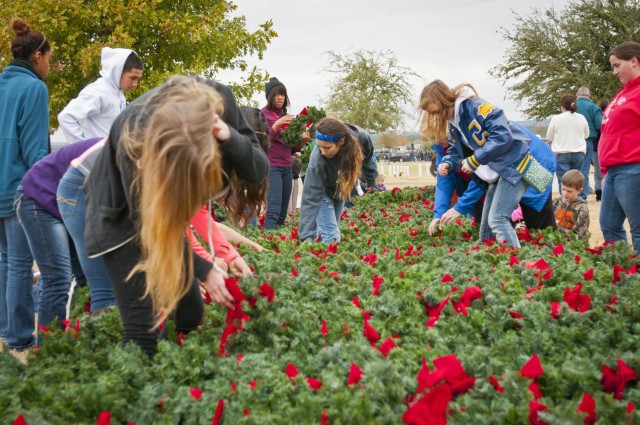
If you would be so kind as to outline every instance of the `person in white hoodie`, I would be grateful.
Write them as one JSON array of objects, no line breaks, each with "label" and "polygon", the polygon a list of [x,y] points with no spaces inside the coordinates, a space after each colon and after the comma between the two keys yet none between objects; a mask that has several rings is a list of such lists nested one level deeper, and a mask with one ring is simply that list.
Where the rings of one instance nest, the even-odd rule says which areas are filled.
[{"label": "person in white hoodie", "polygon": [[59,125],[66,139],[70,143],[91,138],[108,136],[112,124],[117,116],[126,107],[126,99],[124,93],[137,87],[139,81],[142,76],[144,68],[143,62],[135,52],[129,49],[106,47],[102,49],[100,78],[84,88],[75,99],[71,100],[58,116]]}]

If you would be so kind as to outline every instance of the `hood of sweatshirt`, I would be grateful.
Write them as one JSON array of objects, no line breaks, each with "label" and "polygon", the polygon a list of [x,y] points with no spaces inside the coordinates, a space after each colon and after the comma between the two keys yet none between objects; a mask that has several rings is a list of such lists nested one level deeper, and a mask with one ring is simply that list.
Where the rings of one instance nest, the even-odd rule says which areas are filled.
[{"label": "hood of sweatshirt", "polygon": [[120,90],[120,81],[126,60],[133,51],[129,49],[104,47],[101,54],[101,65],[100,76],[106,79],[116,90]]}]

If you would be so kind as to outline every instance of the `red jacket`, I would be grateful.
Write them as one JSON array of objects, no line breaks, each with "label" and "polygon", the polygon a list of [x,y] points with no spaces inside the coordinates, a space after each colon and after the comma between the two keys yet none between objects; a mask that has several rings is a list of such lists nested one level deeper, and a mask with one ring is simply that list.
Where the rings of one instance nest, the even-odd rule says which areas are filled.
[{"label": "red jacket", "polygon": [[639,76],[621,88],[606,109],[603,115],[600,140],[598,146],[598,156],[602,172],[606,173],[608,167],[632,163],[640,163],[640,78]]}]

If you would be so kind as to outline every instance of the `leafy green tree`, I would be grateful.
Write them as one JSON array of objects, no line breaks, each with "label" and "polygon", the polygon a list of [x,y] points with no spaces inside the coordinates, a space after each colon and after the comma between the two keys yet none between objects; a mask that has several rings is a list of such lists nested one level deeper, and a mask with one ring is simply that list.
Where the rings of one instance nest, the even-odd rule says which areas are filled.
[{"label": "leafy green tree", "polygon": [[229,16],[237,7],[232,1],[216,0],[184,1],[166,0],[33,0],[26,2],[7,1],[0,3],[0,38],[3,42],[0,52],[0,69],[11,61],[10,42],[14,34],[9,25],[11,18],[20,17],[44,34],[52,44],[54,57],[47,83],[51,97],[52,125],[57,126],[57,114],[86,85],[99,76],[101,48],[106,46],[130,48],[136,51],[145,62],[145,72],[139,88],[128,96],[132,98],[165,81],[168,76],[176,74],[199,75],[214,79],[220,69],[239,69],[245,74],[233,89],[240,100],[249,99],[254,92],[261,89],[266,76],[260,70],[248,66],[246,58],[254,54],[261,58],[269,43],[277,34],[272,28],[272,21],[266,21],[254,33],[247,30],[245,16],[235,17]]},{"label": "leafy green tree", "polygon": [[391,50],[382,51],[358,50],[350,54],[343,55],[330,51],[325,53],[329,59],[327,65],[323,70],[328,73],[337,75],[336,79],[330,84],[330,92],[326,99],[322,99],[325,109],[339,115],[344,121],[358,125],[370,131],[381,132],[401,126],[408,115],[403,106],[414,101],[414,95],[410,79],[419,76],[409,68],[399,64],[395,55]]},{"label": "leafy green tree", "polygon": [[590,88],[595,101],[610,99],[619,87],[619,82],[612,75],[607,52],[622,42],[630,40],[640,41],[640,0],[571,0],[563,11],[556,11],[553,7],[547,10],[535,9],[528,16],[516,15],[516,22],[511,29],[502,28],[501,35],[512,44],[505,54],[503,63],[493,68],[490,72],[504,83],[517,102],[526,101],[529,107],[523,111],[531,118],[542,119],[559,112],[559,95],[564,92],[575,93],[580,86],[586,85]]}]

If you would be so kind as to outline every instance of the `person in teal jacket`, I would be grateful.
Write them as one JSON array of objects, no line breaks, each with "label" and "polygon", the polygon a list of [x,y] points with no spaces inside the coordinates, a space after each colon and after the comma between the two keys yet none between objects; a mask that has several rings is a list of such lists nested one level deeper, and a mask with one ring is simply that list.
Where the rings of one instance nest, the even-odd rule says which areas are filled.
[{"label": "person in teal jacket", "polygon": [[11,349],[22,350],[31,347],[34,342],[34,301],[31,294],[33,260],[26,237],[16,215],[14,200],[18,186],[28,169],[49,152],[49,121],[48,90],[43,80],[48,73],[51,54],[51,47],[45,36],[19,19],[14,19],[11,23],[15,36],[12,41],[13,60],[0,75],[0,337]]},{"label": "person in teal jacket", "polygon": [[597,200],[600,200],[602,191],[602,174],[599,168],[599,163],[595,149],[594,143],[601,130],[602,118],[602,109],[591,100],[591,93],[588,87],[582,85],[576,93],[577,99],[577,112],[585,117],[589,127],[589,136],[586,140],[586,151],[584,160],[580,170],[583,174],[585,178],[585,182],[583,190],[579,196],[586,200],[587,195],[592,192],[589,180],[590,168],[593,163],[594,167],[594,187]]}]

